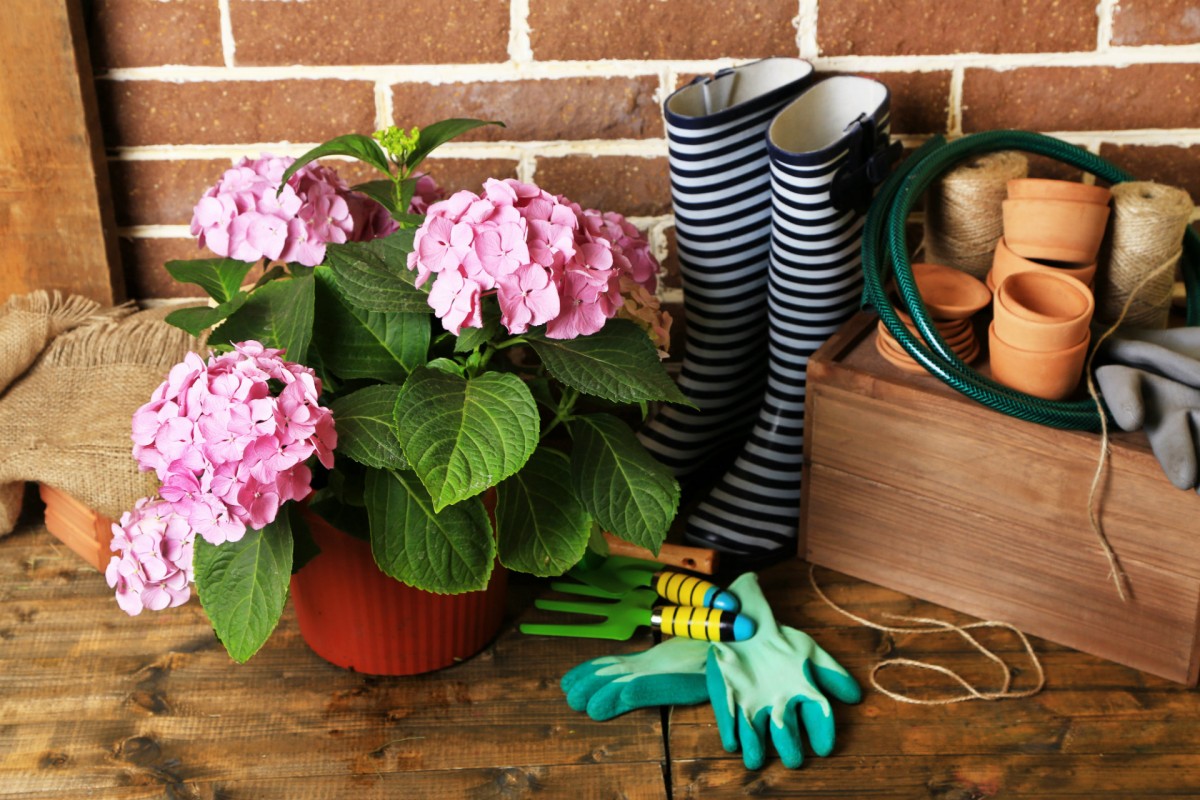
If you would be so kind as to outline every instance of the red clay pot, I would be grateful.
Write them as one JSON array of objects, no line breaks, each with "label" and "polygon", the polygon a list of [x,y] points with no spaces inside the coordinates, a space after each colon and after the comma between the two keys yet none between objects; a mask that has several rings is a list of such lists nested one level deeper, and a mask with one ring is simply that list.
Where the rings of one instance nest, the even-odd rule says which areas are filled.
[{"label": "red clay pot", "polygon": [[989,328],[989,347],[992,376],[999,383],[1037,397],[1049,400],[1062,400],[1073,392],[1080,380],[1090,338],[1090,331],[1077,346],[1062,350],[1050,352],[1033,352],[1014,347],[997,336],[995,322]]},{"label": "red clay pot", "polygon": [[1007,199],[1043,199],[1093,203],[1099,205],[1107,205],[1111,198],[1111,191],[1103,187],[1085,184],[1077,181],[1068,181],[1052,179],[1023,178],[1008,180],[1007,185]]},{"label": "red clay pot", "polygon": [[1027,351],[1051,352],[1073,348],[1088,335],[1095,304],[1091,291],[1079,281],[1069,276],[1030,272],[1011,275],[998,287],[993,308],[996,335],[1010,345]]},{"label": "red clay pot", "polygon": [[1004,239],[1010,251],[1028,259],[1040,259],[1078,264],[1090,264],[1096,261],[1110,211],[1109,206],[1076,201],[1033,199],[1017,199],[1002,201]]},{"label": "red clay pot", "polygon": [[320,553],[292,577],[291,590],[301,634],[308,646],[322,658],[338,666],[370,675],[413,675],[441,669],[478,653],[496,636],[504,615],[507,571],[497,563],[486,590],[456,595],[441,595],[415,589],[386,576],[376,565],[368,543],[334,528],[315,514],[303,509]]}]

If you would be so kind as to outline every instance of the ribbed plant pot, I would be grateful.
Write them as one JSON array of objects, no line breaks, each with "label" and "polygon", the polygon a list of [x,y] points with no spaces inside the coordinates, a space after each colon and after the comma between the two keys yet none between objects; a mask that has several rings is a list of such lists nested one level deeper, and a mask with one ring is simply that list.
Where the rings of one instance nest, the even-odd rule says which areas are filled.
[{"label": "ribbed plant pot", "polygon": [[498,563],[486,590],[456,595],[441,595],[415,589],[386,576],[376,565],[368,542],[341,532],[307,509],[303,511],[321,552],[292,577],[291,592],[302,637],[315,654],[337,666],[372,675],[413,675],[441,669],[475,655],[495,637],[503,619],[508,572]]}]

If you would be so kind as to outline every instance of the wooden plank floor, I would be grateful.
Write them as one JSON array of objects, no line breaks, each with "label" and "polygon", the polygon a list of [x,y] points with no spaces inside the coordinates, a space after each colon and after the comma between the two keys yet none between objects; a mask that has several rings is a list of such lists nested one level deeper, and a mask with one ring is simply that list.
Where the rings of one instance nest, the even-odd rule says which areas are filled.
[{"label": "wooden plank floor", "polygon": [[[102,578],[35,524],[0,541],[0,798],[356,798],[716,798],[754,796],[854,798],[1119,798],[1200,797],[1200,693],[1035,639],[1046,668],[1049,687],[1033,699],[934,707],[903,705],[871,692],[858,707],[837,707],[838,745],[832,757],[810,759],[801,770],[784,770],[771,756],[763,771],[746,772],[739,757],[721,750],[708,706],[674,709],[665,740],[660,712],[648,709],[600,724],[568,709],[556,684],[563,671],[589,656],[648,646],[648,636],[627,644],[522,637],[509,621],[496,643],[476,659],[431,676],[401,679],[362,677],[327,665],[304,647],[290,612],[263,651],[244,667],[232,663],[215,640],[198,605],[130,619],[118,611]],[[950,636],[896,638],[855,626],[820,603],[799,564],[774,568],[762,579],[782,621],[808,630],[862,681],[877,656],[893,653],[934,659],[995,685],[981,658]],[[832,597],[859,614],[878,619],[885,611],[955,619],[951,612],[821,569],[817,575]],[[889,686],[927,693],[950,688],[935,675],[898,673],[883,676]],[[1016,640],[998,632],[982,637],[1020,663]],[[513,613],[521,611],[529,592],[518,589]],[[1031,675],[1021,668],[1014,685],[1027,686]]]}]

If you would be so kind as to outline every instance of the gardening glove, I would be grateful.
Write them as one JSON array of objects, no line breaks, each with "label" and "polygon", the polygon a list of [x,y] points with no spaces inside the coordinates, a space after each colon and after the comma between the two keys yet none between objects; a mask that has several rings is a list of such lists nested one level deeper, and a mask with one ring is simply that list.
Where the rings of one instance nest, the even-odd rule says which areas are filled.
[{"label": "gardening glove", "polygon": [[747,573],[735,580],[729,589],[741,599],[743,613],[758,622],[757,634],[745,641],[713,643],[709,652],[706,668],[708,689],[722,742],[727,752],[735,752],[741,746],[745,767],[756,770],[763,766],[768,735],[786,768],[798,768],[804,759],[800,730],[801,721],[814,753],[823,757],[833,750],[835,735],[833,715],[826,694],[846,703],[860,702],[862,693],[857,681],[807,634],[793,628],[778,625],[753,573]]},{"label": "gardening glove", "polygon": [[1144,428],[1155,455],[1171,483],[1179,489],[1196,489],[1200,471],[1197,454],[1200,449],[1200,389],[1145,370],[1117,364],[1098,367],[1095,374],[1106,404],[1118,426],[1127,431]]},{"label": "gardening glove", "polygon": [[1106,339],[1101,351],[1106,361],[1145,370],[1195,388],[1200,388],[1200,327],[1182,327],[1165,330],[1148,329],[1136,330],[1123,330],[1120,335]]},{"label": "gardening glove", "polygon": [[564,675],[560,684],[572,709],[586,712],[592,718],[601,722],[638,708],[663,705],[689,705],[702,702],[708,698],[705,676],[705,661],[710,643],[677,636],[636,654],[606,656],[590,660],[575,667]]}]

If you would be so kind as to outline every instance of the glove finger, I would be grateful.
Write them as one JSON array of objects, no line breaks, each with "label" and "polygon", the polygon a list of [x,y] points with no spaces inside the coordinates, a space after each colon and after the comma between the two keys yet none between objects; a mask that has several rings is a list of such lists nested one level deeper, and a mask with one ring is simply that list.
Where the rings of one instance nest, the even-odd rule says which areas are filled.
[{"label": "glove finger", "polygon": [[597,664],[597,659],[592,659],[581,663],[574,667],[564,674],[560,682],[560,686],[564,693],[569,693],[574,684],[580,680],[594,674],[601,665]]},{"label": "glove finger", "polygon": [[582,676],[575,682],[567,693],[567,702],[572,709],[578,711],[585,711],[592,696],[602,688],[613,681],[618,676],[593,674]]},{"label": "glove finger", "polygon": [[[823,757],[829,755],[833,750],[835,738],[835,729],[832,709],[827,699],[818,693],[815,698],[803,700],[800,705],[800,714],[811,746],[815,754]],[[811,682],[816,683],[813,679],[813,667],[810,662],[806,662],[803,669]]]},{"label": "glove finger", "polygon": [[631,709],[632,707],[622,707],[622,695],[627,688],[637,681],[625,682],[614,680],[606,685],[599,687],[586,701],[585,706],[588,716],[597,721],[603,721],[611,719]]},{"label": "glove finger", "polygon": [[799,722],[796,706],[801,698],[795,697],[788,702],[782,717],[782,726],[775,725],[774,720],[771,721],[770,730],[772,742],[784,766],[790,769],[796,769],[803,765],[803,746],[799,728]]},{"label": "glove finger", "polygon": [[815,646],[812,661],[812,669],[809,673],[810,678],[823,693],[846,704],[856,704],[862,700],[862,691],[860,685],[853,676],[822,648]]},{"label": "glove finger", "polygon": [[1107,365],[1096,369],[1095,376],[1106,405],[1119,427],[1127,431],[1139,430],[1145,418],[1145,404],[1142,397],[1141,374],[1138,370],[1121,365]]},{"label": "glove finger", "polygon": [[[655,675],[625,683],[621,695],[621,703],[625,711],[650,706],[673,705],[691,705],[703,702],[709,699],[706,678],[700,674],[688,675]],[[589,703],[589,714],[592,709]]]},{"label": "glove finger", "polygon": [[736,752],[738,747],[736,724],[733,714],[735,710],[728,697],[726,687],[716,659],[715,648],[708,653],[705,672],[706,686],[723,747],[728,752]]},{"label": "glove finger", "polygon": [[767,727],[770,715],[770,708],[764,708],[757,713],[752,720],[748,719],[744,710],[737,714],[738,736],[741,746],[745,768],[754,770],[762,768],[765,762],[765,744],[767,737]]}]

